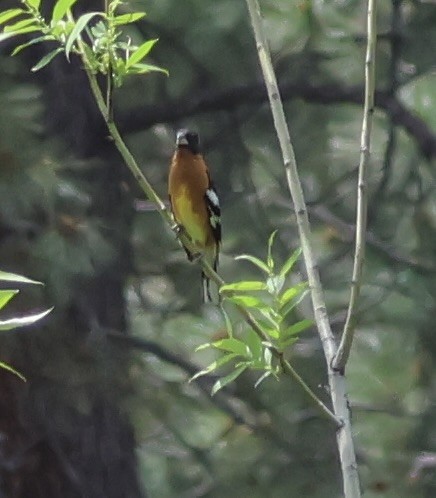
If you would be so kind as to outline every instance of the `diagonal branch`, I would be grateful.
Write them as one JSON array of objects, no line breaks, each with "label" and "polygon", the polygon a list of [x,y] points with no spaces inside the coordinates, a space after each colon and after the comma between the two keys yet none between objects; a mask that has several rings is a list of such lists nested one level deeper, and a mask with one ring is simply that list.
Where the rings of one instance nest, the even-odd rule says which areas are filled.
[{"label": "diagonal branch", "polygon": [[260,10],[257,0],[246,0],[249,12],[261,67],[268,95],[277,135],[282,153],[287,181],[294,205],[301,242],[310,288],[315,319],[327,362],[328,375],[331,394],[335,415],[342,421],[342,425],[337,431],[337,440],[342,472],[344,493],[347,498],[359,498],[361,495],[355,455],[344,375],[332,369],[331,363],[336,353],[336,346],[329,322],[322,288],[318,270],[311,243],[311,231],[309,223],[307,210],[300,181],[293,149],[288,129],[278,86],[262,24]]},{"label": "diagonal branch", "polygon": [[375,60],[377,39],[376,34],[376,0],[368,0],[367,31],[367,44],[365,64],[365,95],[361,139],[357,199],[356,233],[354,261],[350,297],[346,320],[340,343],[333,365],[335,369],[343,371],[348,360],[354,336],[356,312],[362,281],[362,275],[365,252],[365,238],[367,222],[367,206],[368,202],[367,183],[367,173],[370,155],[372,121],[374,110],[375,68]]}]

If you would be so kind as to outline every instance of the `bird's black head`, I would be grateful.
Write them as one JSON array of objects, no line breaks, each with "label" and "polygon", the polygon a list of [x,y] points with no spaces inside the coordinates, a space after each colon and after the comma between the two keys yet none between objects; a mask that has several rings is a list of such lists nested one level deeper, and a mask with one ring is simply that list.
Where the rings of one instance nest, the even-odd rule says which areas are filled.
[{"label": "bird's black head", "polygon": [[176,143],[177,147],[181,148],[182,147],[187,149],[194,154],[198,154],[200,152],[200,148],[199,135],[195,132],[185,129],[180,129],[177,133],[176,139]]}]

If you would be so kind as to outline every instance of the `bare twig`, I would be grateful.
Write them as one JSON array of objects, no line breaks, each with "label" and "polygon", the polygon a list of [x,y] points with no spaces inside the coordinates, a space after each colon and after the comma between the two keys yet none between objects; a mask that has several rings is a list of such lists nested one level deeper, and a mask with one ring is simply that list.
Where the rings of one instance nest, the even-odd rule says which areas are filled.
[{"label": "bare twig", "polygon": [[332,401],[336,417],[342,421],[342,425],[337,432],[337,440],[342,471],[344,491],[346,498],[357,498],[361,496],[354,447],[351,430],[350,417],[345,383],[345,379],[342,373],[332,369],[331,363],[336,353],[336,346],[329,322],[322,288],[311,244],[311,233],[307,210],[297,169],[295,157],[283,109],[281,98],[266,39],[262,25],[260,10],[257,0],[246,0],[258,51],[259,59],[268,94],[277,135],[281,148],[288,185],[295,207],[295,211],[310,288],[315,318],[327,362],[328,375]]},{"label": "bare twig", "polygon": [[357,198],[357,207],[356,228],[355,249],[350,299],[344,329],[336,356],[333,363],[334,369],[343,370],[349,357],[354,336],[356,312],[362,281],[362,275],[365,251],[365,240],[367,221],[367,205],[368,201],[367,184],[367,172],[370,155],[372,120],[374,111],[375,72],[376,32],[376,0],[368,0],[367,29],[367,44],[365,64],[365,94],[362,129]]}]

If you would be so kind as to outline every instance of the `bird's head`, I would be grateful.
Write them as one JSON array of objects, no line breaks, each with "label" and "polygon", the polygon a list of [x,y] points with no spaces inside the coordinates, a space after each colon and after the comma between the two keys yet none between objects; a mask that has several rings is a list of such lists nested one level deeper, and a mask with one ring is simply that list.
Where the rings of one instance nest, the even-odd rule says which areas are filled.
[{"label": "bird's head", "polygon": [[187,149],[194,154],[199,154],[200,148],[199,135],[195,132],[185,129],[181,129],[177,132],[176,139],[176,144],[178,148],[182,147]]}]

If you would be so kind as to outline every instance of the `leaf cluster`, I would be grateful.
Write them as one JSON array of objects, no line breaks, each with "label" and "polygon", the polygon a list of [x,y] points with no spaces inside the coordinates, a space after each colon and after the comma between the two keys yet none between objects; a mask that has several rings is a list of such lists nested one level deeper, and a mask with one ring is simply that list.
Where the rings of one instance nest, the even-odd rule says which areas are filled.
[{"label": "leaf cluster", "polygon": [[0,13],[0,25],[4,25],[3,31],[0,35],[0,42],[15,36],[38,32],[37,36],[15,48],[11,55],[16,55],[24,49],[41,42],[54,42],[54,48],[43,57],[33,66],[32,71],[38,71],[50,63],[59,54],[63,52],[68,60],[71,54],[81,54],[83,49],[86,55],[85,62],[94,74],[98,73],[111,76],[116,86],[121,86],[125,77],[131,74],[142,74],[157,71],[167,74],[166,70],[154,65],[142,62],[149,54],[158,39],[148,40],[138,46],[132,44],[130,38],[123,36],[122,28],[144,17],[146,13],[138,12],[118,14],[118,8],[124,3],[119,0],[110,1],[106,12],[88,12],[75,19],[70,11],[78,0],[59,0],[55,3],[50,19],[45,19],[42,15],[40,9],[41,0],[22,0],[22,7],[7,10]]},{"label": "leaf cluster", "polygon": [[[0,331],[5,331],[32,324],[44,317],[51,311],[51,308],[40,313],[20,317],[16,317],[6,320],[0,320]],[[20,275],[6,272],[0,270],[0,282],[9,282],[24,284],[37,284],[42,285],[41,282],[32,280]],[[19,293],[19,289],[0,289],[0,310],[4,308],[11,300],[15,296]],[[3,362],[0,362],[0,368],[3,368],[13,373],[22,379],[25,380],[23,376],[9,365]]]},{"label": "leaf cluster", "polygon": [[266,262],[249,254],[238,256],[236,260],[247,260],[263,273],[263,279],[241,281],[225,284],[219,289],[223,304],[228,301],[250,311],[263,333],[259,335],[250,329],[242,340],[234,337],[232,323],[223,306],[222,309],[226,322],[228,337],[214,342],[201,345],[198,350],[212,347],[225,354],[195,375],[194,378],[208,374],[233,361],[235,368],[227,375],[216,382],[212,389],[213,394],[226,385],[234,380],[247,369],[260,370],[264,372],[257,382],[256,386],[271,375],[278,376],[280,369],[273,351],[280,354],[288,347],[296,342],[303,331],[312,326],[313,321],[309,319],[303,319],[289,324],[289,315],[308,293],[308,282],[301,282],[291,286],[285,286],[286,280],[301,253],[300,249],[295,250],[281,267],[277,268],[272,253],[273,244],[276,232],[273,232],[268,241],[268,250]]}]

